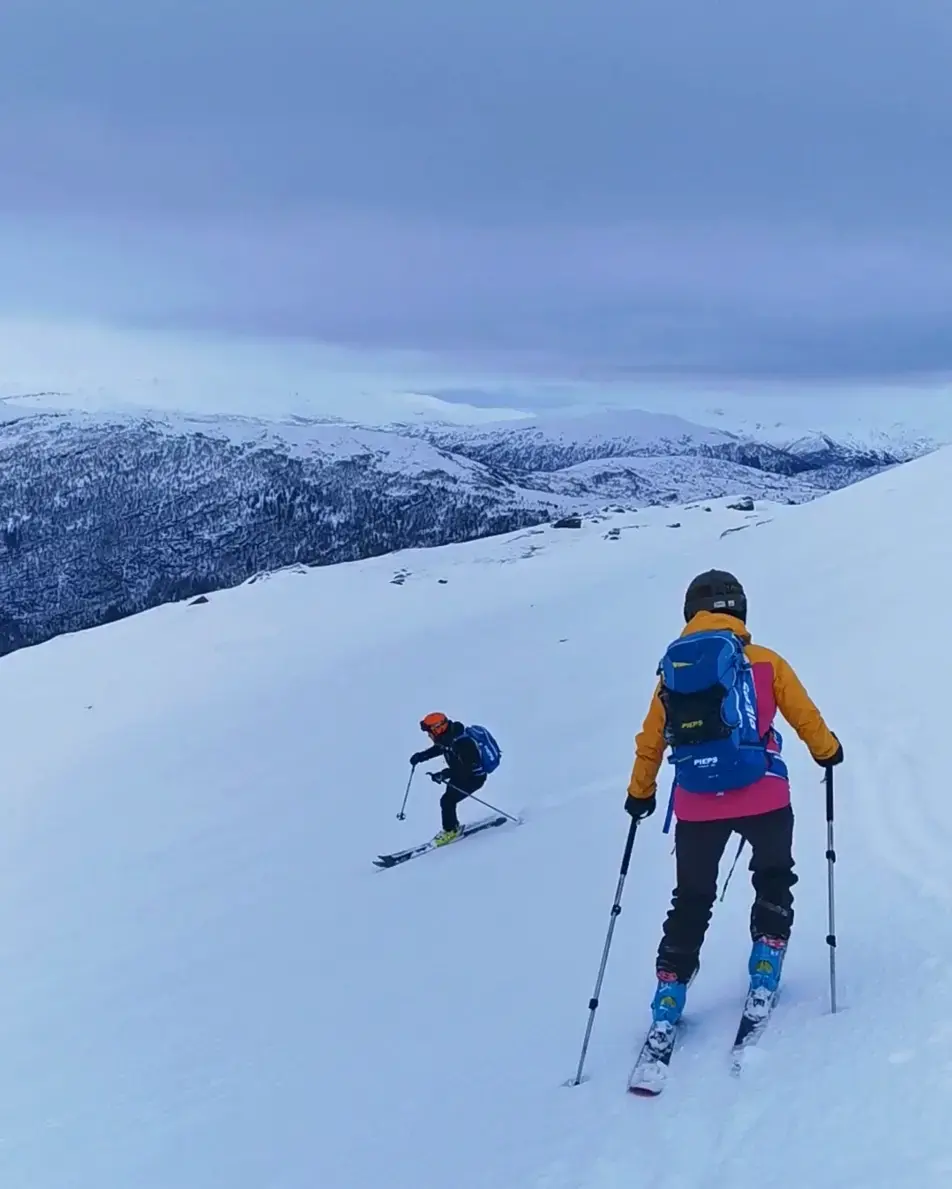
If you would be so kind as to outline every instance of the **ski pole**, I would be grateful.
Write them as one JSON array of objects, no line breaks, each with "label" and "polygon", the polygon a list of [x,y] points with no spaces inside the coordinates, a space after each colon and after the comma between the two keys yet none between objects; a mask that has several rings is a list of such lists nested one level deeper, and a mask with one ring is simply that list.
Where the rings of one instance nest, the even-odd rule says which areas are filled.
[{"label": "ski pole", "polygon": [[520,824],[519,819],[498,808],[473,794],[469,794],[470,799],[476,801],[493,812],[505,817],[516,824]]},{"label": "ski pole", "polygon": [[741,853],[745,844],[745,839],[741,835],[741,841],[728,874],[719,900],[723,903],[726,895],[727,890]]},{"label": "ski pole", "polygon": [[416,769],[414,765],[411,765],[411,772],[407,784],[402,806],[400,811],[397,815],[398,820],[405,820],[405,809],[407,802],[411,785],[415,774]]},{"label": "ski pole", "polygon": [[835,960],[836,950],[834,880],[834,867],[836,859],[834,844],[834,780],[832,767],[827,767],[825,774],[826,797],[827,843],[826,857],[828,862],[828,894],[829,924],[827,942],[830,949],[830,976],[831,1010],[834,1015],[837,1011],[836,974],[836,964]]},{"label": "ski pole", "polygon": [[568,1084],[575,1086],[580,1084],[594,1023],[595,1013],[599,1004],[599,997],[608,959],[616,922],[621,912],[621,897],[630,862],[633,846],[639,820],[633,818],[629,829],[621,865],[620,873],[610,917],[610,922],[593,995],[589,1002],[589,1015],[575,1080]]}]

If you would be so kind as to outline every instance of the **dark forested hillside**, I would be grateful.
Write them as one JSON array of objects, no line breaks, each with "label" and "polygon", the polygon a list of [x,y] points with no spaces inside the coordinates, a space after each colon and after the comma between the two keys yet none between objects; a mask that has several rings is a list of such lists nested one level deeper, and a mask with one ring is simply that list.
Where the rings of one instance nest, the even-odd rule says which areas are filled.
[{"label": "dark forested hillside", "polygon": [[0,650],[8,651],[174,600],[239,583],[257,573],[295,563],[324,564],[351,560],[409,547],[437,545],[510,531],[572,512],[587,513],[609,498],[642,505],[732,494],[801,501],[891,464],[889,457],[827,448],[814,458],[704,431],[671,440],[604,436],[577,444],[524,439],[510,431],[377,431],[320,423],[284,427],[252,422],[40,414],[0,423]]}]

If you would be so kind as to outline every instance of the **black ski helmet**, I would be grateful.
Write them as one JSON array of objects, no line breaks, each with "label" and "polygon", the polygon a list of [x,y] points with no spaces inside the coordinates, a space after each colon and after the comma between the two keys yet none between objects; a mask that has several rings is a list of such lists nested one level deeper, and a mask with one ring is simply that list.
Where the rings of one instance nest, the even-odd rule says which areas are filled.
[{"label": "black ski helmet", "polygon": [[684,607],[684,618],[687,623],[700,611],[720,612],[731,615],[745,622],[747,613],[747,601],[745,592],[739,580],[727,571],[711,570],[697,576],[690,584],[686,593]]}]

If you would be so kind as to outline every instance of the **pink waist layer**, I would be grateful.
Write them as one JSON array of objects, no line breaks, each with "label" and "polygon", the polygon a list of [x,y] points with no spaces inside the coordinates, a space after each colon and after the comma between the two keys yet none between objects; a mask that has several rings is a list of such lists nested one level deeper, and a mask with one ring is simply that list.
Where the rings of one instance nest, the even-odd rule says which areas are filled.
[{"label": "pink waist layer", "polygon": [[676,786],[674,797],[674,813],[679,820],[690,821],[720,820],[764,814],[790,805],[790,788],[788,779],[768,775],[751,785],[741,789],[727,791],[722,794],[696,794]]}]

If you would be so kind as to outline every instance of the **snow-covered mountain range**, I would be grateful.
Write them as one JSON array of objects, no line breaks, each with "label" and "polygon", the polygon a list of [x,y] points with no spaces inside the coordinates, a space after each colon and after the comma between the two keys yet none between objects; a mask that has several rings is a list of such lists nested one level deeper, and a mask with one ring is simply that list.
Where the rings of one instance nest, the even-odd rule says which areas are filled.
[{"label": "snow-covered mountain range", "polygon": [[370,428],[340,421],[293,419],[279,423],[240,417],[28,410],[12,401],[3,407],[0,444],[0,651],[11,650],[177,599],[236,584],[255,574],[289,565],[338,563],[410,547],[439,545],[502,533],[572,515],[589,515],[613,502],[631,508],[732,496],[801,503],[927,450],[929,442],[872,448],[814,433],[782,444],[700,425],[669,415],[635,411],[463,427],[430,422]]}]

